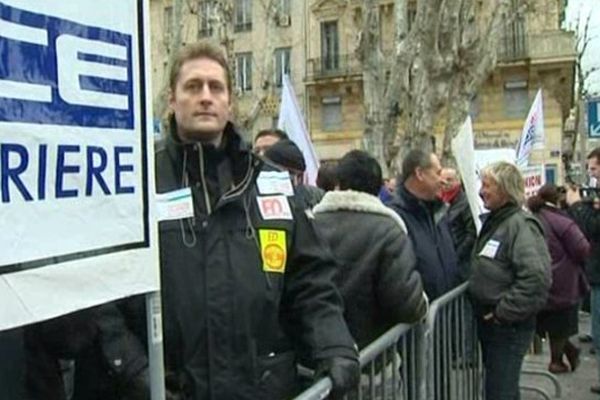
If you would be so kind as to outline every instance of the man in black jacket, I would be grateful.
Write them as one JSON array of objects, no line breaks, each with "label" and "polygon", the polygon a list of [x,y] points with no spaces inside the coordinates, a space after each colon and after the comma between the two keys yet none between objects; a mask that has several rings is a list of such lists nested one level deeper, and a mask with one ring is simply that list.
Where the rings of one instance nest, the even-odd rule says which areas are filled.
[{"label": "man in black jacket", "polygon": [[430,300],[436,299],[460,283],[460,277],[457,258],[448,222],[447,211],[448,206],[437,198],[442,183],[440,162],[434,153],[428,153],[418,149],[413,149],[405,157],[402,167],[402,183],[398,186],[397,195],[389,204],[403,219],[407,226],[409,235],[414,245],[417,258],[417,269],[422,277],[426,293]]},{"label": "man in black jacket", "polygon": [[[344,322],[340,296],[333,283],[334,263],[327,247],[319,240],[309,215],[297,204],[288,174],[265,165],[242,140],[230,121],[231,91],[228,65],[222,51],[211,43],[201,42],[181,49],[171,69],[169,105],[173,113],[171,133],[156,154],[157,192],[175,200],[188,199],[170,215],[172,219],[159,222],[159,233],[167,389],[172,398],[191,400],[210,399],[288,399],[297,392],[296,362],[300,359],[316,369],[318,376],[328,374],[332,379],[334,396],[357,384],[359,370],[357,350]],[[122,346],[123,357],[111,352],[114,361],[141,365],[131,353],[144,347]]]},{"label": "man in black jacket", "polygon": [[[587,237],[592,247],[590,255],[586,264],[586,270],[589,282],[592,289],[591,294],[592,335],[598,363],[599,374],[600,372],[600,209],[596,205],[598,200],[585,199],[589,201],[584,201],[581,197],[578,189],[572,187],[567,190],[566,197],[566,201],[569,206],[568,211]],[[588,174],[598,182],[600,182],[600,147],[596,147],[587,157],[587,166]],[[591,387],[591,391],[600,395],[600,385],[596,384]]]}]

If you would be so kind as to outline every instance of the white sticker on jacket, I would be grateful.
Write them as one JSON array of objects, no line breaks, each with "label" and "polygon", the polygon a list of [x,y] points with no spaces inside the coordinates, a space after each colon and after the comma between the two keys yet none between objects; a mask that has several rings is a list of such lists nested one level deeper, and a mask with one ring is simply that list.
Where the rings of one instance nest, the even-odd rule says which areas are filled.
[{"label": "white sticker on jacket", "polygon": [[257,196],[257,200],[262,218],[265,220],[270,220],[279,219],[292,220],[293,218],[291,210],[286,196],[282,195],[276,196]]},{"label": "white sticker on jacket", "polygon": [[173,220],[194,217],[194,210],[191,190],[189,187],[169,192],[155,195],[156,215],[158,221],[169,220]]},{"label": "white sticker on jacket", "polygon": [[260,195],[282,194],[288,196],[294,196],[294,190],[291,182],[289,173],[286,171],[261,171],[257,179],[257,184]]},{"label": "white sticker on jacket", "polygon": [[500,244],[500,242],[495,240],[489,240],[485,245],[481,252],[478,254],[481,256],[487,257],[493,259],[494,259],[498,251]]}]

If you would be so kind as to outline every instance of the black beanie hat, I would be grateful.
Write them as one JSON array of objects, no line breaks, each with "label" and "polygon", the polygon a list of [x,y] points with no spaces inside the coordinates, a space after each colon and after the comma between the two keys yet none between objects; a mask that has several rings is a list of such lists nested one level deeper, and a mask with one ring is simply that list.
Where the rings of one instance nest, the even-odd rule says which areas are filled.
[{"label": "black beanie hat", "polygon": [[306,166],[302,152],[294,142],[288,139],[284,139],[279,141],[266,150],[265,157],[274,163],[279,165],[287,169],[304,172],[306,168]]}]

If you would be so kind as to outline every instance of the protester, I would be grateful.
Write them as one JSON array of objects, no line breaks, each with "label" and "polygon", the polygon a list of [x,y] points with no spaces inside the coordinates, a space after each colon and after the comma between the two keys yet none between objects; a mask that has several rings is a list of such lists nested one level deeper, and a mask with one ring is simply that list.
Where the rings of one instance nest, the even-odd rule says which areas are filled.
[{"label": "protester", "polygon": [[319,169],[316,181],[316,186],[326,192],[330,191],[335,190],[337,184],[336,171],[336,167],[335,163],[331,162],[322,162]]},{"label": "protester", "polygon": [[277,186],[281,181],[263,173],[271,168],[250,152],[230,121],[231,91],[229,67],[222,51],[207,41],[184,47],[177,57],[170,73],[170,107],[173,112],[171,131],[164,148],[157,152],[157,192],[162,193],[189,187],[193,196],[194,216],[160,223],[161,278],[164,312],[166,370],[181,379],[173,392],[185,393],[188,399],[282,399],[291,397],[297,391],[296,362],[300,354],[320,372],[330,374],[335,395],[355,385],[358,375],[357,352],[343,319],[341,300],[332,281],[335,269],[329,250],[317,237],[312,222],[297,203],[290,188]]},{"label": "protester", "polygon": [[499,162],[486,167],[481,171],[482,183],[480,194],[486,208],[491,211],[485,217],[481,231],[475,243],[472,262],[472,272],[469,282],[469,290],[475,307],[485,373],[485,399],[490,400],[519,399],[519,378],[524,355],[532,340],[535,328],[535,315],[546,303],[551,282],[550,273],[550,259],[544,238],[544,232],[540,222],[522,209],[524,201],[524,180],[516,166],[506,162]]},{"label": "protester", "polygon": [[439,194],[440,200],[449,205],[448,213],[449,223],[461,273],[461,279],[467,280],[470,273],[470,262],[472,249],[477,235],[475,224],[467,198],[462,188],[460,180],[456,170],[452,168],[443,168],[441,173],[442,181],[442,188]]},{"label": "protester", "polygon": [[[327,192],[321,202],[314,209],[317,226],[330,245],[338,263],[336,281],[344,299],[346,322],[361,350],[397,323],[412,323],[423,317],[427,310],[427,303],[419,274],[415,271],[416,259],[402,219],[378,199],[377,194],[382,182],[381,169],[376,160],[363,151],[354,150],[348,153],[339,161],[336,170],[339,190]],[[389,395],[399,389],[392,386],[392,375],[397,372],[389,365],[379,373],[385,374],[388,384],[385,389]],[[368,379],[363,379],[363,398],[372,398]],[[379,386],[376,391],[383,390]]]},{"label": "protester", "polygon": [[[579,356],[580,350],[569,341],[569,337],[578,333],[578,311],[580,302],[589,289],[584,269],[584,263],[590,251],[590,245],[584,235],[572,219],[558,207],[561,195],[554,184],[546,184],[540,188],[536,194],[527,200],[527,206],[542,223],[546,236],[546,241],[552,261],[552,284],[546,306],[537,316],[537,333],[543,337],[548,334],[550,343],[551,359],[548,370],[553,373],[562,373],[575,370],[579,364]],[[565,365],[563,358],[565,354],[570,366]]]},{"label": "protester", "polygon": [[[600,205],[595,199],[582,199],[577,187],[568,187],[566,195],[566,201],[569,206],[568,211],[578,225],[591,243],[591,252],[586,264],[586,271],[588,279],[591,285],[591,305],[592,335],[598,366],[598,370],[600,375]],[[600,146],[589,152],[587,159],[587,170],[590,177],[600,183]],[[600,394],[600,384],[594,384],[590,390],[594,393]],[[600,376],[598,378],[600,383]]]},{"label": "protester", "polygon": [[289,139],[287,134],[283,131],[279,129],[266,129],[258,132],[254,139],[253,151],[257,154],[262,156],[273,145],[281,140]]},{"label": "protester", "polygon": [[336,280],[345,304],[345,317],[349,328],[360,348],[364,348],[391,327],[399,322],[412,323],[424,316],[427,306],[419,274],[415,271],[416,259],[404,223],[398,215],[382,204],[377,195],[381,182],[381,169],[376,160],[363,151],[354,150],[342,157],[337,167],[337,174],[339,190],[327,192],[321,202],[313,209],[317,226],[330,245],[338,264]]},{"label": "protester", "polygon": [[432,300],[436,299],[456,286],[460,283],[460,277],[457,258],[448,222],[447,211],[447,206],[436,197],[442,184],[440,163],[435,153],[428,153],[418,149],[413,149],[407,154],[403,162],[402,169],[403,182],[398,186],[395,198],[389,203],[390,207],[400,215],[407,225],[409,236],[414,246],[417,259],[417,270],[421,275],[427,296]]},{"label": "protester", "polygon": [[283,169],[287,170],[291,175],[298,201],[305,209],[310,209],[320,202],[325,192],[317,187],[304,184],[304,175],[306,168],[305,160],[301,151],[295,143],[288,139],[282,139],[274,144],[265,151],[264,157]]}]

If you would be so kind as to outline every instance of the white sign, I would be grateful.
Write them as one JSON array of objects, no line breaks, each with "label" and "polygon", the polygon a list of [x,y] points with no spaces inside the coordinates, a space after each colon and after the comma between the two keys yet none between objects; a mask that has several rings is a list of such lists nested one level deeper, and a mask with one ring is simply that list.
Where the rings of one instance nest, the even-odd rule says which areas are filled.
[{"label": "white sign", "polygon": [[142,47],[148,47],[146,37],[147,3],[142,0],[106,0],[101,3],[93,0],[63,1],[0,0],[0,219],[4,226],[0,233],[0,330],[48,318],[122,297],[158,289],[158,277],[154,229],[148,194],[154,190],[151,112],[147,103],[148,81],[144,72],[149,63]]},{"label": "white sign", "polygon": [[536,165],[524,168],[520,168],[524,179],[525,187],[525,197],[528,198],[536,194],[539,189],[545,184],[545,170],[543,165]]}]

